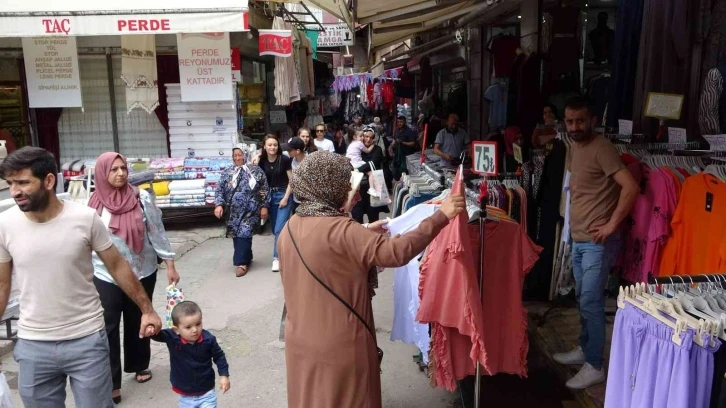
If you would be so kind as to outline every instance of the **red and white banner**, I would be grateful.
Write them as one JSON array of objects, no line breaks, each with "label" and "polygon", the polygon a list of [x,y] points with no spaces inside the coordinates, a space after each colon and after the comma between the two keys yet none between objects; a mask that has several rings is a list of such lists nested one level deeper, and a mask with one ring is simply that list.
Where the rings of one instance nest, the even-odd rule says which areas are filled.
[{"label": "red and white banner", "polygon": [[44,0],[29,0],[15,1],[2,0],[0,4],[0,37],[58,36],[144,34],[167,34],[187,32],[230,32],[249,31],[247,0],[176,0],[172,2],[165,0],[67,0],[55,2]]},{"label": "red and white banner", "polygon": [[280,57],[288,57],[292,55],[292,35],[291,30],[267,30],[261,29],[259,32],[259,55],[261,56],[270,55]]},{"label": "red and white banner", "polygon": [[232,69],[229,33],[209,33],[207,34],[177,34],[178,57],[180,70],[181,98],[182,102],[214,101],[231,101],[233,97]]},{"label": "red and white banner", "polygon": [[231,50],[231,60],[232,78],[233,82],[238,82],[236,83],[242,82],[241,67],[241,58],[240,51],[239,47],[232,47]]},{"label": "red and white banner", "polygon": [[132,34],[169,34],[187,32],[200,32],[219,31],[232,32],[249,31],[247,12],[210,13],[134,15],[106,15],[47,17],[0,17],[0,37],[57,36],[125,35]]}]

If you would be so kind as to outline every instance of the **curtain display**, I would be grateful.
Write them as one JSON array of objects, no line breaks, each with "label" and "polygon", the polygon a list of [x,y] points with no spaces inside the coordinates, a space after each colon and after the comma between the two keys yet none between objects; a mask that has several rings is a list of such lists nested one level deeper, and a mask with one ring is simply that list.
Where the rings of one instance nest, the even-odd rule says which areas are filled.
[{"label": "curtain display", "polygon": [[154,35],[121,35],[122,69],[121,78],[125,83],[126,106],[129,113],[135,109],[140,108],[151,114],[159,105],[159,96],[157,84],[156,46]]}]

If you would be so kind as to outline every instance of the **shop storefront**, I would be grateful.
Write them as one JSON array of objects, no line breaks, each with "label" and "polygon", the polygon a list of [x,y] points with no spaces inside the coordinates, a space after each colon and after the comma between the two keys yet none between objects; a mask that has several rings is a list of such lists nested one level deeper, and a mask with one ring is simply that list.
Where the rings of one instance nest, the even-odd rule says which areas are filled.
[{"label": "shop storefront", "polygon": [[[90,159],[105,151],[116,150],[130,157],[168,157],[171,150],[168,109],[164,84],[180,82],[177,33],[207,32],[211,30],[232,33],[249,31],[246,2],[218,1],[213,4],[181,4],[173,11],[145,2],[105,3],[95,10],[89,10],[86,3],[64,3],[48,10],[49,5],[31,1],[21,4],[5,4],[0,7],[0,46],[8,55],[15,54],[18,84],[26,97],[23,102],[29,125],[19,144],[37,144],[53,152],[61,162]],[[209,98],[216,101],[226,99],[231,104],[237,104],[230,74],[201,77],[201,88],[223,76],[230,90],[226,96]],[[226,50],[221,61],[207,61],[213,65],[220,62],[222,71],[229,69],[230,53]],[[237,134],[236,107],[231,120],[234,126],[230,133]],[[231,49],[229,34],[226,34],[226,49]],[[211,66],[199,66],[201,70],[212,72]],[[197,55],[209,59],[210,55]]]}]

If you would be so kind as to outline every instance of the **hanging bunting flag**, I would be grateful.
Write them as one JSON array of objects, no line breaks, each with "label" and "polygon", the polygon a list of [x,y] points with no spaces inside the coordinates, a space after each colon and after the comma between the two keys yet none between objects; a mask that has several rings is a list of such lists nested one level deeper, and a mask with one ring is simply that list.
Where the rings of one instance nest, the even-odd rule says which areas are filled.
[{"label": "hanging bunting flag", "polygon": [[280,57],[290,57],[292,54],[292,34],[291,30],[271,30],[259,29],[259,55],[261,56],[270,55]]}]

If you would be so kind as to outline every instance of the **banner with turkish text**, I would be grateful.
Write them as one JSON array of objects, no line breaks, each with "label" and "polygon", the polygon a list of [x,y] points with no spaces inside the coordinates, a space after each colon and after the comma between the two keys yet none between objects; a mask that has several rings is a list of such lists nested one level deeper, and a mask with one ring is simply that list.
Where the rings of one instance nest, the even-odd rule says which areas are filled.
[{"label": "banner with turkish text", "polygon": [[232,101],[233,94],[232,68],[229,33],[199,33],[197,34],[177,34],[177,41],[181,89],[181,102],[214,101]]},{"label": "banner with turkish text", "polygon": [[83,106],[82,100],[77,49],[75,37],[68,36],[66,37],[26,37],[22,38],[23,51],[27,82],[27,89],[30,108],[46,108],[79,107]]},{"label": "banner with turkish text", "polygon": [[242,82],[241,68],[241,58],[239,46],[231,48],[231,53],[232,77],[233,81],[238,83]]}]

